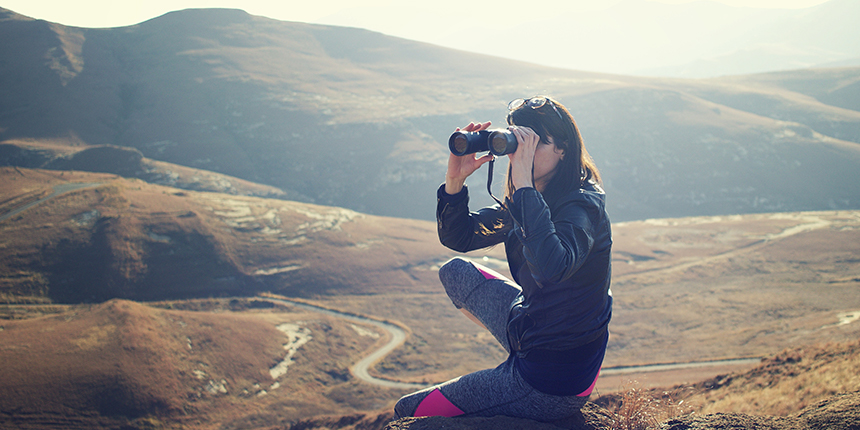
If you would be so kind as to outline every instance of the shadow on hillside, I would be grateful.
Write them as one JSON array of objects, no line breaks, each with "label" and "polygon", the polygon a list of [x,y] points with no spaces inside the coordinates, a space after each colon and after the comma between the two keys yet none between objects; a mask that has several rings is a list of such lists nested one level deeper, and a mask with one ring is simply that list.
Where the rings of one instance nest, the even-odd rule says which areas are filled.
[{"label": "shadow on hillside", "polygon": [[143,235],[138,227],[119,217],[101,217],[95,223],[92,236],[82,241],[63,239],[43,251],[50,287],[48,294],[53,303],[95,303],[117,298],[141,301],[185,299],[199,297],[242,296],[255,294],[254,280],[220,255],[211,237],[194,230],[175,229],[164,235],[152,237]]}]

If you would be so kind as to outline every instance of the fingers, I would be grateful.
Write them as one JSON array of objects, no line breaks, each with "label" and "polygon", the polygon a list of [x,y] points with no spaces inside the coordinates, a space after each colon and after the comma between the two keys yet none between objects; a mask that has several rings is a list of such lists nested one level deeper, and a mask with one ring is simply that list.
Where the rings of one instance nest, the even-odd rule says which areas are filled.
[{"label": "fingers", "polygon": [[[470,124],[463,128],[462,131],[470,132],[476,132],[480,131],[485,130],[490,127],[492,121],[488,121],[483,123],[478,123],[470,122]],[[456,131],[461,131],[458,127]]]},{"label": "fingers", "polygon": [[536,146],[540,140],[540,136],[530,128],[526,127],[511,126],[507,128],[517,137],[518,144],[525,146],[525,145],[532,146]]},{"label": "fingers", "polygon": [[478,163],[478,167],[494,159],[495,157],[492,153],[487,153],[477,158],[476,161]]}]

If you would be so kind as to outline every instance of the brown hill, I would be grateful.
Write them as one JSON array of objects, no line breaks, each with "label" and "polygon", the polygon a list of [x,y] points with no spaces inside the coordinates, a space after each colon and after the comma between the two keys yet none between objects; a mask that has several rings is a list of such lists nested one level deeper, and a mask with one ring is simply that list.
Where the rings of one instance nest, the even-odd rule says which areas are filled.
[{"label": "brown hill", "polygon": [[146,158],[137,149],[110,145],[90,146],[82,144],[70,146],[51,141],[14,141],[0,142],[0,165],[21,167],[35,169],[68,170],[109,173],[129,178],[136,178],[151,183],[189,190],[217,192],[230,194],[258,196],[274,198],[286,198],[302,196],[289,196],[280,189],[205,170],[192,168]]},{"label": "brown hill", "polygon": [[[335,411],[345,415],[358,409],[373,410],[380,401],[377,393],[350,380],[345,368],[373,343],[373,339],[355,335],[355,330],[339,320],[282,308],[263,309],[252,301],[208,301],[196,310],[172,310],[155,308],[124,300],[112,300],[98,305],[73,307],[56,315],[0,323],[0,357],[4,364],[0,370],[0,428],[219,428],[222,424],[232,428],[268,428]],[[269,370],[282,361],[291,338],[278,328],[285,322],[306,331],[315,340],[302,348],[282,376],[273,376]],[[351,397],[346,402],[338,397]]]},{"label": "brown hill", "polygon": [[[345,311],[397,320],[415,329],[405,348],[395,352],[379,364],[381,373],[416,381],[442,380],[495,364],[503,352],[490,339],[458,316],[440,289],[434,268],[454,254],[439,245],[431,222],[378,217],[340,209],[279,200],[185,191],[100,174],[1,168],[0,226],[4,246],[0,248],[0,282],[4,303],[63,303],[96,302],[114,298],[153,300],[220,296],[247,296],[266,291],[318,300]],[[858,325],[839,321],[860,308],[857,294],[860,218],[855,211],[838,211],[654,220],[614,224],[614,263],[615,309],[606,367],[761,356],[794,344],[809,344],[825,339],[843,342],[857,337]],[[469,255],[505,272],[503,249],[498,248]],[[74,182],[91,186],[59,194],[21,212],[10,212]],[[423,315],[437,315],[436,324],[427,325]]]},{"label": "brown hill", "polygon": [[[542,423],[505,418],[428,418],[391,421],[390,404],[403,390],[379,389],[352,380],[345,369],[374,343],[344,321],[301,310],[279,307],[260,301],[231,300],[173,301],[156,308],[118,299],[98,305],[73,307],[52,316],[1,322],[0,331],[3,387],[0,391],[0,426],[24,428],[163,428],[358,429],[489,428],[554,429],[640,428],[647,423],[673,429],[742,428],[783,429],[854,429],[860,408],[854,372],[860,359],[858,342],[809,346],[785,351],[768,358],[748,372],[724,375],[692,385],[604,394],[586,407],[583,416],[562,422]],[[286,377],[273,378],[269,370],[284,357],[284,350],[293,338],[275,329],[287,322],[311,337],[292,359]],[[694,406],[676,409],[679,398]],[[635,410],[621,405],[636,400]]]},{"label": "brown hill", "polygon": [[0,283],[5,302],[47,302],[64,303],[97,302],[117,297],[138,300],[236,295],[245,296],[269,290],[294,296],[325,295],[335,293],[393,292],[417,287],[418,292],[433,283],[429,267],[453,255],[437,242],[432,223],[370,216],[343,209],[278,200],[179,190],[101,174],[5,168],[0,168],[2,188],[1,211],[9,212],[72,183],[85,183],[88,187],[59,194],[23,212],[4,215],[0,222],[5,246],[0,251]]},{"label": "brown hill", "polygon": [[[332,308],[398,321],[412,330],[405,344],[383,359],[371,373],[392,379],[425,383],[438,381],[497,364],[505,355],[491,338],[460,316],[440,290],[434,268],[452,254],[439,246],[432,222],[377,217],[332,207],[252,197],[179,190],[98,173],[2,168],[0,184],[0,277],[5,302],[88,302],[118,297],[145,300],[255,294],[266,291],[311,298]],[[605,372],[597,388],[603,393],[617,390],[611,371],[622,366],[658,363],[683,363],[722,358],[765,356],[778,349],[828,340],[842,342],[858,339],[857,297],[860,216],[855,210],[653,220],[615,224],[614,283],[615,310]],[[314,416],[348,414],[353,418],[327,418],[323,422],[357,426],[375,422],[385,408],[404,390],[372,387],[353,381],[346,371],[352,359],[373,342],[337,319],[306,313],[280,321],[266,320],[270,331],[280,322],[312,321],[312,333],[335,333],[323,343],[309,342],[306,364],[289,399],[280,398],[261,410],[212,415],[207,419],[242,427],[312,423]],[[122,398],[122,412],[132,417],[149,407],[172,420],[177,411],[174,394],[192,392],[195,386],[166,384],[164,393],[152,387],[152,377],[152,366],[167,368],[183,361],[174,341],[184,339],[179,331],[171,341],[143,336],[121,347],[135,348],[134,341],[176,360],[141,362],[141,376],[117,376],[123,387],[140,387],[151,394]],[[38,320],[26,336],[3,339],[4,351],[17,354],[32,350],[34,358],[49,353],[51,343],[84,336],[38,336],[66,319],[49,317]],[[667,387],[682,383],[689,385],[715,376],[714,370],[699,367],[697,373],[674,374],[641,370],[620,374],[625,379],[637,379],[649,387]],[[105,418],[92,401],[76,399],[69,404],[81,405],[74,417]],[[498,248],[469,255],[502,269],[503,250]],[[98,337],[103,324],[96,319],[74,330]],[[227,345],[233,344],[231,323],[220,327]],[[9,308],[7,315],[20,316],[27,306]],[[822,395],[840,389],[821,382]],[[98,387],[106,383],[84,365]],[[237,366],[243,357],[223,358]],[[129,304],[135,315],[149,312]],[[250,394],[255,394],[253,382],[244,382]],[[49,344],[31,348],[37,338]],[[12,333],[5,324],[0,336]],[[212,379],[216,393],[221,379]],[[276,334],[275,349],[284,336]],[[144,318],[138,325],[156,324]],[[34,368],[34,375],[51,372]]]},{"label": "brown hill", "polygon": [[[704,406],[699,410],[704,413],[715,413],[721,411],[730,411],[740,413],[789,416],[840,393],[853,392],[860,388],[860,375],[856,372],[860,364],[860,340],[855,342],[819,344],[787,349],[764,360],[760,366],[743,373],[723,375],[700,382],[693,387],[699,392],[693,401]],[[859,416],[855,422],[860,423]]]},{"label": "brown hill", "polygon": [[[20,321],[5,321],[0,336],[3,340],[2,392],[0,403],[2,426],[16,425],[81,428],[116,425],[127,420],[180,418],[189,412],[195,397],[210,394],[201,389],[209,380],[199,380],[194,373],[206,369],[208,378],[217,382],[229,374],[231,389],[235,386],[251,385],[249,381],[263,381],[267,376],[263,372],[278,355],[277,332],[272,325],[248,318],[229,315],[192,315],[152,309],[132,302],[115,300],[89,308],[79,308],[56,316]],[[229,339],[217,338],[231,332]]]},{"label": "brown hill", "polygon": [[[502,125],[506,101],[540,92],[555,95],[571,109],[606,180],[610,213],[616,221],[719,214],[860,208],[860,185],[853,179],[860,163],[860,117],[853,103],[860,68],[841,68],[707,80],[638,78],[556,69],[431,46],[358,29],[274,21],[235,10],[188,10],[170,13],[135,26],[111,29],[73,28],[31,19],[3,9],[0,13],[0,37],[9,42],[0,47],[0,82],[10,83],[0,86],[0,141],[31,139],[99,146],[110,145],[134,148],[145,158],[216,172],[279,188],[289,198],[380,215],[433,219],[432,191],[443,179],[448,134],[456,127],[481,118]],[[488,203],[490,198],[476,191],[474,201]],[[475,176],[473,185],[479,190],[484,179]]]}]

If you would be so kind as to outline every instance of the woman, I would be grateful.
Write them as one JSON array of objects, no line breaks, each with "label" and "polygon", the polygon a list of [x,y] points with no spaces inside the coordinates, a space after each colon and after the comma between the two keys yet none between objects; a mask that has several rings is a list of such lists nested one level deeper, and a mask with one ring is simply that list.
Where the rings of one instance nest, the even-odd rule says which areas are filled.
[{"label": "woman", "polygon": [[[610,268],[611,233],[598,171],[586,150],[575,121],[563,105],[545,96],[514,101],[509,105],[508,128],[517,138],[518,148],[509,158],[504,204],[469,212],[466,179],[493,156],[450,155],[445,183],[437,192],[437,225],[441,243],[456,251],[467,252],[504,242],[513,282],[485,267],[461,258],[452,259],[440,269],[439,276],[453,304],[472,320],[489,330],[509,353],[508,359],[497,367],[472,373],[400,398],[395,408],[396,416],[485,416],[504,415],[542,421],[562,420],[577,413],[594,388],[606,348],[611,315]],[[487,130],[490,122],[465,126],[464,132]]]}]

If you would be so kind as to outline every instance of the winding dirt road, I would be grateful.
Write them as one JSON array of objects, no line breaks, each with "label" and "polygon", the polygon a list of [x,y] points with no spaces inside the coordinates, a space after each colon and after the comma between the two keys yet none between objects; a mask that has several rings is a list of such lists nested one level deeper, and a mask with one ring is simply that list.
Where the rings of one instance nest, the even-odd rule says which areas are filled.
[{"label": "winding dirt road", "polygon": [[[304,309],[356,322],[373,325],[391,334],[390,341],[350,367],[350,372],[356,377],[366,382],[373,384],[391,388],[421,389],[428,385],[409,383],[373,377],[368,372],[368,368],[405,342],[406,334],[401,328],[395,325],[376,320],[295,301],[265,297],[264,300]],[[606,367],[600,373],[606,375],[673,370],[725,365],[730,364],[750,364],[760,362],[760,358],[752,357],[748,358],[725,359],[721,360],[668,363],[628,366]]]},{"label": "winding dirt road", "polygon": [[0,217],[0,222],[4,221],[32,207],[42,203],[64,193],[80,189],[94,187],[102,184],[100,183],[67,183],[53,186],[52,188],[53,192],[47,196],[30,203],[18,207]]},{"label": "winding dirt road", "polygon": [[265,300],[316,312],[364,324],[370,324],[380,329],[388,332],[391,336],[389,342],[357,362],[349,370],[354,376],[366,382],[373,384],[391,388],[421,389],[427,385],[412,383],[408,383],[373,377],[367,372],[370,367],[405,342],[406,334],[401,328],[396,325],[351,314],[341,312],[300,302],[266,297]]}]

